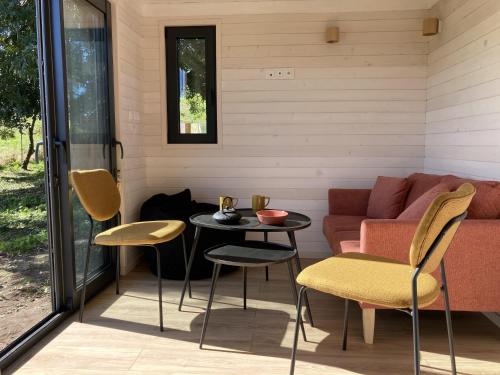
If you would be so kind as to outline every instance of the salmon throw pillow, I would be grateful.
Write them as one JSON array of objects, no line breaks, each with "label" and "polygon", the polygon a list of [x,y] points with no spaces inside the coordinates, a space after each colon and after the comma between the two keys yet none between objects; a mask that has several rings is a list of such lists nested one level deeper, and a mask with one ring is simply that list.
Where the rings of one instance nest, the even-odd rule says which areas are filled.
[{"label": "salmon throw pillow", "polygon": [[387,177],[379,176],[371,192],[368,205],[367,216],[371,218],[382,219],[394,219],[402,212],[405,204],[409,188],[409,184],[406,178]]},{"label": "salmon throw pillow", "polygon": [[435,186],[422,195],[405,209],[396,219],[403,220],[420,220],[423,216],[427,209],[436,198],[442,193],[449,192],[450,190],[447,185],[443,183],[440,183]]}]

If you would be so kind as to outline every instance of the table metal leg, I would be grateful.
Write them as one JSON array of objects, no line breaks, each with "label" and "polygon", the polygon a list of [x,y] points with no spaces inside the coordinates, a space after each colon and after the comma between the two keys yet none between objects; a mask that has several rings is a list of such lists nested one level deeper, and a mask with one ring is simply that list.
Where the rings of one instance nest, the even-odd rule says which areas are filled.
[{"label": "table metal leg", "polygon": [[185,294],[187,287],[190,282],[190,272],[192,267],[196,252],[197,246],[201,231],[201,227],[197,226],[196,226],[194,238],[192,247],[186,273],[183,287],[182,291],[179,305],[178,310],[181,311],[182,306]]},{"label": "table metal leg", "polygon": [[[188,266],[188,259],[187,254],[185,236],[183,232],[181,235],[183,251],[184,261],[185,271],[187,274]],[[189,298],[192,298],[192,293],[190,280],[189,279],[188,286],[188,292]]]},{"label": "table metal leg", "polygon": [[[266,281],[269,281],[269,267],[267,266],[266,265],[265,270]],[[264,242],[268,243],[268,232],[264,232]]]},{"label": "table metal leg", "polygon": [[[297,243],[296,241],[295,234],[293,231],[288,231],[287,234],[288,235],[291,246],[297,251],[297,255],[295,258],[296,266],[297,270],[297,274],[299,274],[302,270]],[[309,322],[312,327],[314,327],[314,324],[311,311],[310,305],[308,299],[307,292],[304,292],[304,300],[306,307],[306,311],[308,316]]]},{"label": "table metal leg", "polygon": [[215,291],[216,285],[220,270],[221,266],[220,264],[214,264],[214,267],[212,276],[212,280],[210,290],[209,298],[207,306],[205,313],[202,329],[202,331],[200,339],[199,348],[202,349],[203,343],[205,336],[212,305]]}]

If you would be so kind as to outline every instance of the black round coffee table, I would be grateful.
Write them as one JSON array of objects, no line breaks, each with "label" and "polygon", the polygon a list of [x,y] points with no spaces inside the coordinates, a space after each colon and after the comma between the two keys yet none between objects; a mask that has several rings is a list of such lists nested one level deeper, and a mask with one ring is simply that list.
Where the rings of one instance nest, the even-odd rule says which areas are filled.
[{"label": "black round coffee table", "polygon": [[[302,268],[298,252],[298,248],[295,236],[295,231],[307,228],[311,225],[311,219],[307,216],[299,213],[288,211],[288,216],[283,225],[268,225],[260,223],[258,219],[251,209],[240,209],[236,210],[243,216],[237,224],[220,224],[212,218],[213,212],[196,214],[190,217],[190,222],[196,227],[194,239],[191,251],[179,305],[179,311],[181,310],[187,287],[190,281],[190,273],[197,247],[202,228],[207,228],[225,231],[264,232],[264,242],[268,242],[268,232],[287,232],[291,247],[296,250],[295,261],[297,273],[301,272]],[[304,300],[309,321],[312,327],[313,325],[312,315],[306,293]],[[268,279],[267,266],[266,268],[266,279]]]},{"label": "black round coffee table", "polygon": [[213,213],[200,213],[190,217],[190,221],[194,226],[222,230],[239,231],[252,232],[292,232],[306,228],[310,226],[311,222],[310,218],[305,215],[299,213],[287,211],[288,215],[283,225],[268,225],[260,223],[258,219],[251,209],[239,209],[238,212],[243,216],[237,224],[220,224],[212,217]]},{"label": "black round coffee table", "polygon": [[[216,286],[221,265],[228,265],[242,267],[245,274],[248,267],[263,267],[286,262],[288,266],[290,281],[295,304],[297,304],[297,292],[291,260],[295,258],[297,254],[297,250],[292,247],[279,244],[260,241],[243,241],[232,244],[215,246],[205,251],[205,258],[214,263],[211,286],[200,339],[200,350],[202,347],[210,314]],[[245,277],[244,296],[244,307],[246,310],[246,279]],[[300,322],[304,339],[306,339],[304,327],[302,321]]]}]

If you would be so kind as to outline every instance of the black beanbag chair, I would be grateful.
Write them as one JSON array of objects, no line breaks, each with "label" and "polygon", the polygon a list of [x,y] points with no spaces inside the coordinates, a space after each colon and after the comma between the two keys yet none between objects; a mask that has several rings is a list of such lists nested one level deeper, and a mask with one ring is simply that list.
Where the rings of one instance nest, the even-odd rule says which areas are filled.
[{"label": "black beanbag chair", "polygon": [[[196,202],[191,200],[191,191],[187,189],[174,195],[157,194],[147,200],[141,207],[140,221],[167,220],[180,220],[185,222],[187,226],[185,232],[187,254],[189,258],[194,237],[195,228],[189,221],[189,217],[196,213],[205,212],[215,212],[219,209],[217,205]],[[190,276],[192,280],[201,279],[211,277],[213,264],[205,259],[203,255],[203,250],[222,243],[235,242],[244,240],[245,232],[221,231],[203,228],[200,237]],[[161,270],[162,278],[177,280],[183,280],[185,276],[185,269],[181,236],[169,242],[159,245],[161,256]],[[152,274],[157,275],[156,255],[153,248],[144,248]],[[226,266],[221,268],[221,272],[229,272],[235,268]]]}]

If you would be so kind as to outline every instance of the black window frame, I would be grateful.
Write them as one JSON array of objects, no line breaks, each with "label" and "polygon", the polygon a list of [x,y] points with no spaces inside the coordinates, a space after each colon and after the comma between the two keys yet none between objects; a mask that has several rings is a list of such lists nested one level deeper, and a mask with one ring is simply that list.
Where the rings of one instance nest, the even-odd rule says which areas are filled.
[{"label": "black window frame", "polygon": [[[211,26],[165,26],[166,78],[167,124],[167,142],[170,144],[217,144],[217,94],[216,79],[217,75],[216,56],[216,25]],[[206,97],[207,125],[207,133],[203,134],[182,134],[180,131],[180,116],[179,105],[180,93],[177,45],[178,39],[195,39],[198,38],[205,38]]]}]

